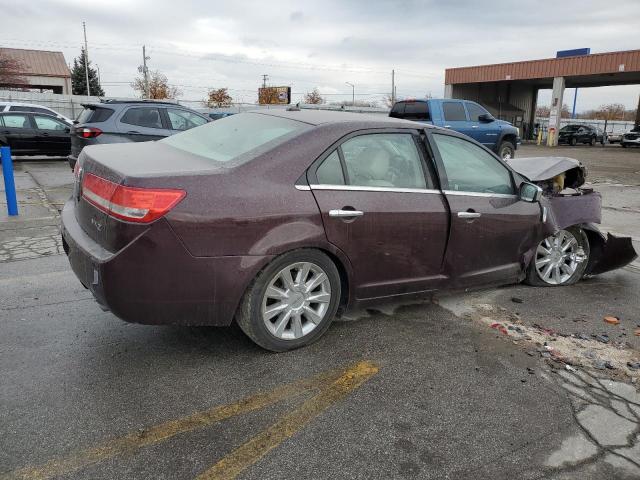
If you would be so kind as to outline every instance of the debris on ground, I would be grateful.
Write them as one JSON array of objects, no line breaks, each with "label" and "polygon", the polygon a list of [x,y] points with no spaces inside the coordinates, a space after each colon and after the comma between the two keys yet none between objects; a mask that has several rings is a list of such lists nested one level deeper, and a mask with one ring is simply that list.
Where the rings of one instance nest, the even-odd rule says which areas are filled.
[{"label": "debris on ground", "polygon": [[524,302],[524,300],[522,298],[518,297],[513,297],[512,296],[511,301],[515,303],[520,303],[520,304]]},{"label": "debris on ground", "polygon": [[[629,343],[619,339],[613,340],[606,332],[588,333],[584,332],[568,333],[560,332],[537,323],[530,326],[523,323],[518,315],[490,304],[474,304],[475,313],[470,317],[509,337],[515,344],[522,344],[528,356],[538,356],[546,361],[553,370],[562,369],[573,371],[581,367],[611,372],[616,377],[626,376],[632,379],[640,378],[640,361],[637,351],[633,349]],[[640,327],[638,327],[635,334],[640,336]]]},{"label": "debris on ground", "polygon": [[612,316],[605,316],[604,319],[605,322],[612,325],[616,325],[620,324],[620,320],[616,317]]}]

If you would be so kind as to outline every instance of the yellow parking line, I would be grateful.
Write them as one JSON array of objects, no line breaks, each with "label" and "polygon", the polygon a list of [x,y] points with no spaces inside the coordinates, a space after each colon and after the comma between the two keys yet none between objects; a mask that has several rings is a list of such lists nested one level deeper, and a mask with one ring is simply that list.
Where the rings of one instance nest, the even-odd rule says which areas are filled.
[{"label": "yellow parking line", "polygon": [[369,379],[378,372],[378,367],[368,362],[360,362],[348,370],[332,383],[323,388],[318,394],[304,402],[301,406],[285,416],[219,461],[209,469],[198,476],[196,480],[228,480],[236,478],[241,472],[256,462],[270,451],[295,434],[312,420],[332,405],[342,399]]},{"label": "yellow parking line", "polygon": [[218,406],[178,419],[169,421],[149,428],[142,432],[135,432],[108,441],[98,446],[73,452],[67,456],[52,459],[42,465],[26,467],[0,475],[0,480],[42,480],[71,473],[125,453],[131,453],[141,448],[167,440],[176,435],[206,427],[226,419],[264,408],[288,398],[296,396],[342,379],[346,373],[354,369],[362,368],[358,364],[350,369],[332,370],[313,377],[278,387],[270,391],[253,395],[231,404]]}]

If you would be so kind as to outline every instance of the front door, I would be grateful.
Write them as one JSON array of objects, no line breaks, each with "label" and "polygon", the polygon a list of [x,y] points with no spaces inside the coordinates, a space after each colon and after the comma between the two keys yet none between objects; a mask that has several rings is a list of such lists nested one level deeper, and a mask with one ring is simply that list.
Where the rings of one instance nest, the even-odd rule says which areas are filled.
[{"label": "front door", "polygon": [[508,283],[517,281],[523,269],[524,254],[537,243],[541,218],[540,204],[521,201],[517,195],[512,174],[502,161],[483,148],[461,137],[442,133],[431,133],[429,137],[433,146],[442,186],[451,211],[451,232],[445,259],[445,272],[451,276],[454,285],[460,287],[496,283]]},{"label": "front door", "polygon": [[382,129],[381,133],[367,133],[351,137],[327,155],[321,158],[309,172],[309,182],[320,209],[328,240],[344,252],[352,265],[355,297],[359,300],[431,290],[440,285],[444,279],[441,272],[442,262],[447,239],[448,213],[441,192],[434,187],[419,139],[412,130],[388,132]]},{"label": "front door", "polygon": [[56,118],[46,115],[33,114],[32,116],[35,123],[40,152],[45,154],[64,155],[68,155],[70,151],[70,141],[69,126]]},{"label": "front door", "polygon": [[472,102],[465,102],[471,125],[471,137],[488,148],[492,148],[496,145],[500,131],[499,125],[495,120],[490,122],[485,120],[481,122],[480,117],[484,115],[488,115],[487,111],[479,105]]},{"label": "front door", "polygon": [[456,100],[450,100],[442,102],[443,126],[445,127],[469,136],[473,136],[473,130],[472,125],[468,120],[464,104],[462,101]]},{"label": "front door", "polygon": [[129,107],[120,118],[117,127],[120,133],[130,140],[138,142],[156,140],[164,138],[174,133],[163,123],[161,114],[159,108],[154,106],[139,106],[134,107]]}]

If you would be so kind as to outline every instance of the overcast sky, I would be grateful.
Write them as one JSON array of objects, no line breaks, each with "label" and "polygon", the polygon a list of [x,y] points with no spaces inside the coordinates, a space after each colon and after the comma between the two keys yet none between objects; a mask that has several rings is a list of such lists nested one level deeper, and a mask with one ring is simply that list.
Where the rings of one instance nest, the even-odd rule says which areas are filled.
[{"label": "overcast sky", "polygon": [[[2,15],[0,46],[63,51],[69,64],[80,53],[83,20],[87,25],[90,61],[98,65],[105,92],[110,96],[132,96],[130,84],[142,60],[141,46],[146,43],[150,69],[162,71],[182,92],[181,99],[203,99],[208,87],[228,87],[235,100],[254,102],[264,73],[269,75],[270,85],[291,85],[295,101],[316,86],[329,102],[350,99],[352,90],[345,82],[354,83],[357,99],[378,100],[391,89],[391,69],[395,68],[398,97],[443,96],[444,68],[554,57],[557,50],[590,47],[593,53],[640,48],[640,0],[617,0],[612,4],[600,0],[516,2],[506,0],[394,1],[369,0],[173,1],[112,0],[99,2],[83,0],[18,1],[0,0]],[[594,108],[603,103],[621,103],[630,108],[637,105],[640,86],[581,89],[578,98],[578,111]],[[573,102],[573,90],[566,91],[565,104]],[[549,101],[550,94],[541,93],[541,104]]]}]

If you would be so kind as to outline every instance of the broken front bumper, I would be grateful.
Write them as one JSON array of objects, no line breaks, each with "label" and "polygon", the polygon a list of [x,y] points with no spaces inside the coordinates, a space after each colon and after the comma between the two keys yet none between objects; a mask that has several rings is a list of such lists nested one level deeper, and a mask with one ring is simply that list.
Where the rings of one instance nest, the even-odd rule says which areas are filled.
[{"label": "broken front bumper", "polygon": [[630,237],[618,237],[609,233],[605,236],[595,225],[592,224],[582,225],[589,238],[590,248],[589,262],[585,271],[585,275],[595,275],[617,269],[626,266],[638,257],[637,253],[634,248]]}]

